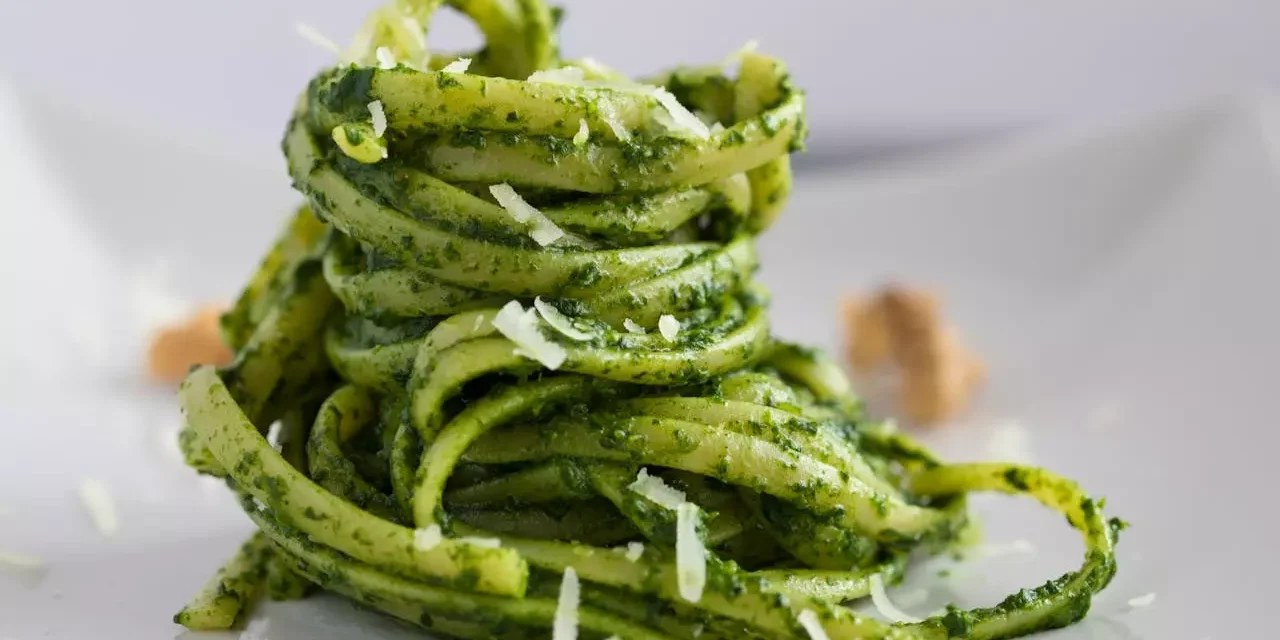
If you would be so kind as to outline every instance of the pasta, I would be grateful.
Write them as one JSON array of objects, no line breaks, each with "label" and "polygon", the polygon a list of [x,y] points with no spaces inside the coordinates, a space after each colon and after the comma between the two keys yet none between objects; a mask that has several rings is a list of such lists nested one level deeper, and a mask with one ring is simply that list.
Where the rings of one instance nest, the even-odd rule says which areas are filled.
[{"label": "pasta", "polygon": [[[341,63],[318,74],[300,99],[282,144],[294,185],[306,198],[222,323],[223,337],[237,354],[230,366],[194,368],[179,391],[186,421],[180,442],[191,467],[225,479],[260,530],[174,619],[193,629],[228,628],[264,584],[272,598],[295,598],[317,585],[440,635],[464,638],[719,638],[1003,638],[1073,623],[1115,573],[1113,548],[1119,528],[1076,484],[1040,469],[1001,464],[945,464],[906,438],[869,420],[839,369],[821,354],[770,336],[766,291],[754,281],[755,239],[782,211],[791,187],[788,154],[804,145],[804,98],[778,60],[751,50],[739,52],[736,74],[717,66],[680,68],[640,84],[592,60],[562,61],[554,34],[560,15],[539,0],[454,0],[448,3],[476,21],[488,44],[465,57],[427,51],[425,29],[440,0],[407,0],[376,10]],[[902,576],[911,550],[944,548],[966,528],[965,495],[976,490],[1023,494],[1065,514],[1089,547],[1083,568],[985,609],[947,612],[914,624],[888,624],[840,606]],[[263,435],[278,422],[278,449]]]}]

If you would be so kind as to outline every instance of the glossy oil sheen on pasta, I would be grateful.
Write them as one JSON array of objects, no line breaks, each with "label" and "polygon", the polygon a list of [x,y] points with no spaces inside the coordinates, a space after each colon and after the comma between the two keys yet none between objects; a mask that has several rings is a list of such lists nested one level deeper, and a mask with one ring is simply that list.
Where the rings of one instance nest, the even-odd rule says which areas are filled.
[{"label": "glossy oil sheen on pasta", "polygon": [[[407,0],[376,10],[340,63],[314,77],[299,101],[282,142],[291,177],[305,200],[221,325],[237,359],[229,367],[194,369],[182,387],[184,453],[196,470],[224,478],[260,530],[174,619],[193,629],[230,628],[263,585],[273,598],[302,597],[314,586],[346,596],[441,636],[475,638],[616,637],[628,640],[778,638],[1006,638],[1078,621],[1114,573],[1113,545],[1121,525],[1071,482],[1040,469],[1003,464],[947,465],[906,438],[868,419],[838,368],[819,354],[770,336],[766,293],[755,281],[755,239],[783,209],[791,184],[789,156],[804,140],[804,100],[780,61],[745,48],[729,66],[684,67],[637,83],[592,60],[562,60],[554,36],[560,14],[537,0],[457,0],[447,3],[476,21],[488,42],[467,58],[428,52],[425,32],[440,0]],[[908,553],[943,549],[966,528],[965,494],[974,490],[1024,494],[1064,514],[1088,545],[1083,567],[982,610],[949,609],[921,622],[886,623],[842,607],[908,568]],[[278,423],[278,447],[263,435]]]}]

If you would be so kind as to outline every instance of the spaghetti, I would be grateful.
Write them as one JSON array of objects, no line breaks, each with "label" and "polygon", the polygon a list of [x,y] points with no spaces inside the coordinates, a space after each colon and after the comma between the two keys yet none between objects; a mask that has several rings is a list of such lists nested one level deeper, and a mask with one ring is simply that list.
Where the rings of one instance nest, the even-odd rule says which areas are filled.
[{"label": "spaghetti", "polygon": [[[488,42],[466,57],[427,52],[424,30],[439,0],[395,3],[374,13],[342,63],[313,78],[286,130],[283,148],[295,187],[307,197],[221,325],[236,358],[228,367],[194,369],[180,391],[186,422],[180,443],[192,467],[226,479],[260,530],[175,619],[193,629],[228,628],[264,583],[274,598],[300,597],[314,584],[441,635],[465,638],[581,637],[637,640],[681,638],[1003,638],[1076,622],[1114,573],[1113,545],[1119,527],[1073,483],[1040,469],[998,464],[950,465],[868,420],[839,369],[821,355],[770,336],[766,293],[755,281],[754,237],[776,219],[792,186],[788,156],[804,141],[804,99],[778,60],[744,49],[736,75],[717,67],[681,68],[639,84],[591,60],[563,61],[555,40],[557,13],[540,1],[454,0],[448,4],[475,19]],[[1066,515],[1089,547],[1083,568],[985,609],[947,612],[915,624],[886,624],[840,606],[901,575],[912,549],[940,549],[966,527],[964,495],[977,490],[1027,495]],[[279,449],[264,437],[268,425],[279,422]]]}]

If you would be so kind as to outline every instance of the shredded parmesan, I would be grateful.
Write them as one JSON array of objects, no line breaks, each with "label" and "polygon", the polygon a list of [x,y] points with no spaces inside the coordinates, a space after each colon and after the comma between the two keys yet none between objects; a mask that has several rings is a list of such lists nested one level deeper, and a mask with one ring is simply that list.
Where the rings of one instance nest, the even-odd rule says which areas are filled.
[{"label": "shredded parmesan", "polygon": [[983,557],[995,558],[1015,555],[1027,555],[1035,553],[1036,549],[1033,543],[1024,539],[1018,539],[1006,544],[999,544],[991,543],[980,546],[976,551]]},{"label": "shredded parmesan", "polygon": [[283,424],[279,421],[275,421],[268,427],[267,436],[267,441],[277,452],[281,451],[283,443],[281,440],[281,435]]},{"label": "shredded parmesan", "polygon": [[710,136],[710,131],[707,125],[685,107],[668,91],[658,87],[651,93],[664,108],[669,115],[672,123],[663,123],[674,131],[687,133],[700,140],[707,140]]},{"label": "shredded parmesan", "polygon": [[1,551],[0,552],[0,565],[4,565],[20,569],[36,569],[43,566],[43,560],[37,556]]},{"label": "shredded parmesan", "polygon": [[684,501],[677,509],[676,544],[677,584],[681,598],[689,602],[695,603],[701,600],[706,581],[706,548],[697,534],[698,514],[696,505]]},{"label": "shredded parmesan", "polygon": [[755,52],[758,48],[759,44],[757,40],[749,40],[741,47],[727,56],[726,56],[721,65],[722,70],[727,74],[733,75],[736,71],[735,67],[741,63],[744,57]]},{"label": "shredded parmesan", "polygon": [[625,553],[625,557],[628,561],[635,562],[639,560],[643,555],[645,547],[642,542],[628,542]]},{"label": "shredded parmesan", "polygon": [[463,537],[458,538],[458,542],[478,547],[487,548],[501,548],[501,540],[494,538],[470,537]]},{"label": "shredded parmesan", "polygon": [[1030,463],[1034,461],[1034,456],[1032,452],[1030,433],[1026,428],[1016,421],[1005,421],[995,426],[994,430],[987,444],[987,453],[993,460],[1023,463]]},{"label": "shredded parmesan", "polygon": [[102,535],[113,535],[119,529],[119,522],[114,502],[107,487],[98,480],[90,478],[83,480],[79,488],[79,495],[95,526]]},{"label": "shredded parmesan", "polygon": [[469,58],[463,57],[449,63],[440,70],[441,73],[446,73],[459,74],[466,73],[473,59]]},{"label": "shredded parmesan", "polygon": [[392,69],[396,67],[397,63],[395,55],[386,46],[378,46],[375,51],[375,56],[379,63],[379,67],[382,69]]},{"label": "shredded parmesan", "polygon": [[321,34],[319,31],[309,25],[299,22],[296,26],[297,33],[305,39],[315,45],[330,51],[335,55],[340,55],[341,50],[335,42]]},{"label": "shredded parmesan", "polygon": [[879,613],[893,622],[917,623],[922,621],[922,619],[903,612],[889,599],[881,575],[877,573],[870,577],[871,596],[873,604]]},{"label": "shredded parmesan", "polygon": [[1149,606],[1156,600],[1156,594],[1153,592],[1129,599],[1127,603],[1131,608],[1141,608]]},{"label": "shredded parmesan", "polygon": [[497,331],[517,345],[516,353],[536,360],[548,368],[554,370],[559,368],[567,357],[564,348],[546,338],[539,329],[538,315],[535,309],[524,310],[518,301],[513,300],[503,307],[495,316],[491,322]]},{"label": "shredded parmesan", "polygon": [[270,625],[268,618],[255,618],[248,622],[241,634],[239,636],[238,640],[268,640],[267,632]]},{"label": "shredded parmesan", "polygon": [[578,624],[580,597],[580,584],[575,570],[571,567],[566,567],[560,588],[553,624],[552,640],[575,640],[578,636]]},{"label": "shredded parmesan", "polygon": [[574,86],[585,86],[585,81],[584,73],[581,68],[569,66],[565,66],[558,69],[536,71],[527,78],[528,82]]},{"label": "shredded parmesan", "polygon": [[629,489],[660,505],[669,509],[677,509],[686,502],[686,496],[684,492],[670,487],[658,476],[650,476],[645,468],[641,468],[635,481],[628,486]]},{"label": "shredded parmesan", "polygon": [[413,543],[416,550],[420,552],[426,552],[437,546],[443,540],[443,535],[439,524],[432,524],[424,528],[415,530]]},{"label": "shredded parmesan", "polygon": [[589,131],[587,123],[584,119],[579,119],[579,129],[572,139],[574,145],[578,147],[584,147],[589,138]]},{"label": "shredded parmesan", "polygon": [[675,317],[669,314],[664,314],[659,318],[658,327],[660,333],[665,340],[670,343],[675,341],[680,329],[680,323]]},{"label": "shredded parmesan", "polygon": [[379,100],[375,100],[367,104],[367,106],[372,118],[373,130],[375,137],[382,138],[387,128],[387,119],[384,111],[382,102]]},{"label": "shredded parmesan", "polygon": [[482,313],[476,317],[473,327],[472,331],[479,331],[484,322],[486,318]]},{"label": "shredded parmesan", "polygon": [[828,640],[828,636],[823,628],[816,612],[810,609],[804,609],[798,614],[797,619],[812,640]]},{"label": "shredded parmesan", "polygon": [[578,341],[588,341],[594,338],[593,334],[577,329],[573,324],[571,319],[564,315],[555,307],[549,303],[542,301],[540,297],[535,297],[534,306],[544,321],[565,336]]},{"label": "shredded parmesan", "polygon": [[539,210],[528,204],[507,182],[489,186],[490,193],[501,206],[519,223],[532,226],[529,235],[541,246],[549,246],[564,236],[564,232]]},{"label": "shredded parmesan", "polygon": [[623,325],[624,329],[630,333],[635,334],[645,334],[646,332],[645,328],[640,325],[629,318],[624,318]]},{"label": "shredded parmesan", "polygon": [[597,102],[598,113],[601,118],[614,134],[617,140],[624,142],[631,140],[631,134],[621,122],[617,114],[617,108],[609,100],[603,99]]}]

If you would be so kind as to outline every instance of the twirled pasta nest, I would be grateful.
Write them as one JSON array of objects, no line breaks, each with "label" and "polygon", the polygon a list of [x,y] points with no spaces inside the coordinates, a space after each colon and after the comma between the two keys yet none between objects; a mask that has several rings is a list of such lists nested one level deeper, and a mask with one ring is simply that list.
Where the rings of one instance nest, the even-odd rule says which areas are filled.
[{"label": "twirled pasta nest", "polygon": [[[575,628],[586,638],[1002,638],[1074,622],[1115,573],[1112,549],[1118,528],[1075,484],[1043,470],[1003,464],[946,465],[908,439],[868,419],[839,369],[820,355],[771,337],[764,289],[754,282],[755,238],[782,210],[791,186],[788,154],[803,145],[804,100],[779,61],[754,51],[738,53],[736,75],[716,66],[677,69],[640,84],[592,61],[564,62],[557,55],[554,12],[539,0],[450,2],[475,20],[488,39],[484,49],[469,57],[427,53],[424,26],[440,2],[403,2],[375,12],[345,61],[311,80],[282,143],[294,184],[307,198],[222,324],[238,358],[226,369],[197,368],[183,385],[184,451],[195,468],[225,478],[261,530],[176,619],[192,628],[228,628],[265,577],[275,597],[299,596],[313,583],[440,634],[468,638],[524,638]],[[964,495],[972,490],[1025,494],[1066,515],[1089,545],[1084,568],[980,611],[950,610],[918,623],[888,625],[840,606],[899,576],[912,550],[940,550],[966,526]],[[263,436],[272,423],[280,423],[279,451]]]}]

